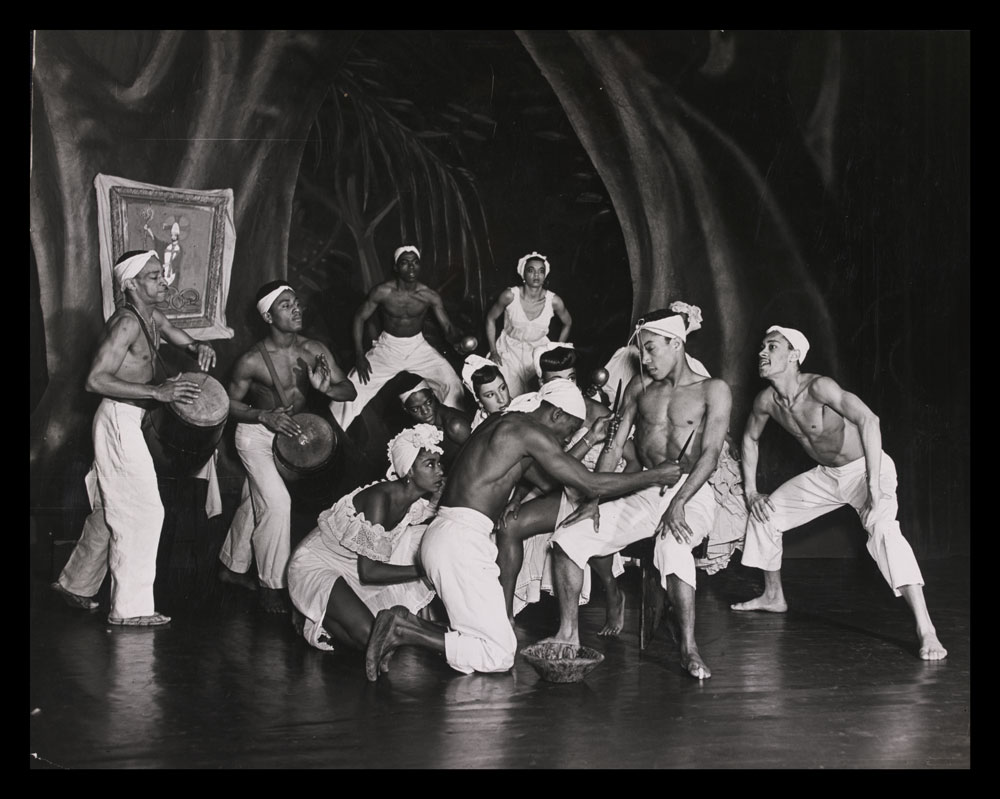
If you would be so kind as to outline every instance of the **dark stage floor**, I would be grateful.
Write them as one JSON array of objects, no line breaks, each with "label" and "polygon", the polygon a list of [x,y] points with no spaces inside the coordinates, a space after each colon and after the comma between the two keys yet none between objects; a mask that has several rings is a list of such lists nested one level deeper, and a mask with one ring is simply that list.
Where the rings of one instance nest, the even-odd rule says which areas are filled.
[{"label": "dark stage floor", "polygon": [[[921,662],[905,602],[892,596],[869,560],[787,559],[783,575],[792,609],[786,615],[736,614],[727,605],[757,593],[759,573],[735,562],[723,573],[698,579],[699,644],[714,676],[701,684],[680,671],[676,647],[665,624],[644,653],[638,645],[638,569],[626,569],[627,627],[618,641],[597,638],[603,619],[603,595],[581,611],[583,642],[604,652],[607,659],[580,684],[544,683],[521,657],[510,674],[462,676],[430,652],[410,648],[397,651],[389,674],[370,685],[359,653],[316,651],[295,635],[287,619],[262,615],[249,592],[215,582],[197,598],[186,596],[160,608],[174,614],[171,626],[154,630],[115,629],[106,624],[106,605],[94,615],[68,608],[49,592],[43,579],[33,576],[30,611],[30,768],[62,769],[455,768],[969,769],[971,765],[970,690],[970,561],[962,558],[923,561],[928,605],[950,657],[938,663]],[[555,602],[548,597],[519,616],[518,638],[524,645],[554,632]]]}]

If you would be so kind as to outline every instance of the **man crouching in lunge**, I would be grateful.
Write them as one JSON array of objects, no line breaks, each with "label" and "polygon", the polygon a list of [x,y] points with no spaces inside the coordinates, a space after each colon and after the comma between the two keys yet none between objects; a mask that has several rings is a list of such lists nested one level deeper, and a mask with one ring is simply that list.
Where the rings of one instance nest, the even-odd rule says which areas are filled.
[{"label": "man crouching in lunge", "polygon": [[[894,462],[883,450],[878,417],[854,394],[843,389],[830,377],[800,372],[800,367],[809,349],[808,339],[798,330],[774,325],[767,330],[758,359],[759,374],[771,384],[756,397],[743,439],[742,458],[745,491],[750,513],[742,564],[764,570],[764,594],[754,599],[732,605],[734,611],[788,611],[780,575],[783,550],[783,534],[847,503],[857,511],[868,536],[867,548],[896,597],[902,595],[914,615],[921,659],[942,660],[948,653],[938,639],[925,602],[921,572],[910,545],[902,535],[898,521],[897,478]],[[791,433],[819,465],[785,482],[769,496],[755,491],[760,437],[769,418]]]},{"label": "man crouching in lunge", "polygon": [[441,499],[438,514],[424,535],[420,555],[427,578],[432,582],[447,611],[451,629],[419,618],[400,606],[378,613],[366,651],[366,673],[369,680],[376,680],[380,671],[388,671],[388,656],[400,645],[417,645],[440,652],[452,668],[463,673],[506,671],[513,666],[518,642],[507,613],[491,534],[516,482],[540,468],[556,481],[576,488],[589,497],[611,496],[652,486],[672,484],[680,477],[680,466],[670,463],[632,474],[592,473],[563,451],[564,441],[578,429],[586,412],[583,396],[575,384],[567,380],[555,380],[543,386],[532,409],[492,415],[477,428],[458,455]]}]

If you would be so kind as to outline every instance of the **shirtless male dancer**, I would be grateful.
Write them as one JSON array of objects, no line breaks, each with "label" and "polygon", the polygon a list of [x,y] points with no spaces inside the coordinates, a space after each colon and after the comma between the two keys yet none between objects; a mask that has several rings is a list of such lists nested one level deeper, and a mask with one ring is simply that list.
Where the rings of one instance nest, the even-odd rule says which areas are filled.
[{"label": "shirtless male dancer", "polygon": [[[439,294],[418,280],[420,272],[420,252],[415,246],[407,245],[398,248],[394,254],[394,278],[374,286],[354,316],[352,331],[357,365],[347,376],[356,391],[356,397],[348,401],[334,401],[330,406],[334,418],[345,431],[386,382],[405,370],[424,378],[443,404],[461,409],[463,405],[464,390],[457,373],[448,361],[426,341],[421,331],[428,311],[432,311],[449,342],[457,346],[462,334],[450,322]],[[368,351],[363,342],[365,323],[380,310],[384,330]]]},{"label": "shirtless male dancer", "polygon": [[[879,419],[863,401],[828,377],[801,372],[801,364],[809,350],[809,342],[799,330],[772,325],[765,335],[759,357],[758,374],[772,384],[756,397],[742,440],[742,459],[745,493],[750,513],[742,564],[764,570],[764,594],[754,599],[732,605],[733,610],[783,613],[788,610],[780,575],[783,533],[848,503],[857,511],[868,536],[867,549],[896,596],[903,595],[916,620],[920,659],[941,660],[948,655],[937,636],[924,599],[922,577],[912,549],[902,534],[897,519],[897,474],[893,460],[883,451]],[[756,492],[756,477],[760,437],[769,418],[793,435],[818,466],[785,482],[770,495]]]},{"label": "shirtless male dancer", "polygon": [[[666,460],[680,464],[684,474],[666,490],[648,489],[597,506],[591,499],[561,521],[552,538],[556,591],[560,606],[560,627],[551,642],[579,647],[578,610],[584,568],[591,558],[609,555],[638,540],[655,536],[654,561],[670,601],[672,618],[679,630],[681,666],[692,677],[703,680],[712,675],[700,654],[695,637],[695,559],[692,551],[711,533],[718,509],[710,479],[717,470],[730,420],[731,392],[725,381],[695,371],[685,352],[686,335],[700,327],[700,309],[676,302],[671,307],[685,309],[654,311],[638,321],[633,338],[639,347],[641,372],[630,381],[624,393],[620,425],[607,443],[596,468],[610,471],[618,462],[633,426],[637,460],[646,468]],[[609,596],[609,605],[619,601]]]},{"label": "shirtless male dancer", "polygon": [[200,394],[200,384],[179,377],[164,379],[157,368],[160,337],[196,356],[201,372],[215,366],[216,354],[208,343],[197,341],[181,328],[175,327],[156,305],[165,299],[167,287],[162,264],[156,251],[129,251],[120,256],[113,268],[118,307],[106,323],[86,381],[87,391],[103,396],[93,421],[94,464],[86,482],[93,510],[85,522],[82,534],[53,588],[69,605],[90,611],[98,610],[96,595],[109,569],[111,573],[111,605],[108,622],[117,626],[154,627],[170,623],[170,617],[154,611],[154,589],[158,545],[164,516],[155,467],[141,428],[145,412],[157,403],[191,404]]},{"label": "shirtless male dancer", "polygon": [[491,539],[494,524],[507,503],[513,487],[524,475],[540,468],[560,483],[576,488],[588,496],[610,496],[651,486],[671,484],[680,478],[681,466],[668,462],[645,471],[630,474],[592,473],[563,451],[563,442],[579,428],[586,412],[581,391],[568,380],[555,380],[541,387],[533,410],[493,414],[477,428],[459,454],[440,501],[438,514],[427,530],[422,541],[420,556],[425,571],[446,608],[451,630],[422,619],[399,606],[378,613],[366,651],[366,674],[370,681],[388,669],[389,655],[400,645],[417,645],[441,653],[452,668],[463,673],[508,671],[514,664],[517,639],[507,614],[496,561],[497,550]]},{"label": "shirtless male dancer", "polygon": [[256,591],[258,585],[248,574],[252,559],[256,560],[262,609],[270,613],[283,613],[289,610],[286,600],[286,573],[291,547],[291,497],[274,461],[272,445],[276,435],[295,436],[302,431],[292,417],[305,409],[310,389],[336,401],[353,398],[354,390],[324,343],[302,336],[302,311],[295,291],[285,280],[265,283],[257,292],[257,310],[268,325],[268,335],[242,355],[236,362],[228,389],[231,416],[238,422],[235,433],[236,450],[247,472],[239,504],[220,553],[219,579]]}]

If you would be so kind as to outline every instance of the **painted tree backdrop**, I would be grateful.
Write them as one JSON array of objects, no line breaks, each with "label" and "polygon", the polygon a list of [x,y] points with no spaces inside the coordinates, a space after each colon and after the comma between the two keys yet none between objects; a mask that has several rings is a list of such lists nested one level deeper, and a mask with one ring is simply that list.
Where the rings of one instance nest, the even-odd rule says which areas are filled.
[{"label": "painted tree backdrop", "polygon": [[[97,402],[82,387],[101,324],[94,175],[99,172],[167,186],[234,189],[237,242],[227,314],[237,336],[218,345],[220,376],[259,333],[250,310],[257,285],[287,275],[310,292],[311,322],[342,360],[351,357],[345,322],[366,288],[384,275],[392,248],[412,237],[424,250],[427,282],[439,286],[454,317],[481,332],[483,307],[514,278],[513,263],[527,250],[546,251],[554,265],[553,284],[575,315],[574,337],[595,364],[622,342],[637,315],[679,297],[703,306],[707,324],[691,341],[691,350],[735,387],[734,430],[739,435],[751,397],[762,387],[754,372],[757,343],[769,323],[800,326],[814,343],[807,366],[833,375],[880,413],[886,447],[899,465],[904,526],[918,553],[967,552],[969,491],[969,36],[968,32],[491,31],[37,31],[33,38],[31,173],[31,507],[51,506],[89,458],[89,422]],[[774,436],[772,479],[801,464],[788,442]]]}]

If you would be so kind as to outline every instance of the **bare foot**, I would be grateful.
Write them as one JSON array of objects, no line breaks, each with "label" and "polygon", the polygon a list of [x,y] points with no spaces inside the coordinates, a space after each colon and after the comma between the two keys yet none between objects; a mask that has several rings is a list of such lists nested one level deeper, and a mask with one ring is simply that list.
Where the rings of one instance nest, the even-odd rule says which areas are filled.
[{"label": "bare foot", "polygon": [[289,612],[289,608],[284,595],[284,589],[274,589],[263,586],[259,586],[259,595],[260,605],[263,611],[270,614],[283,614]]},{"label": "bare foot", "polygon": [[545,657],[552,659],[571,659],[577,656],[580,645],[578,639],[574,641],[560,640],[551,637],[537,641],[536,646],[545,645]]},{"label": "bare foot", "polygon": [[606,612],[606,621],[604,626],[598,634],[599,636],[608,637],[617,637],[621,632],[624,626],[625,604],[625,596],[623,591],[619,590],[615,592],[616,596],[608,596],[608,606]]},{"label": "bare foot", "polygon": [[921,659],[928,660],[940,660],[945,659],[947,655],[947,651],[936,636],[936,632],[933,631],[920,636],[920,644],[919,655]]},{"label": "bare foot", "polygon": [[402,618],[408,615],[408,610],[402,606],[395,607],[380,611],[376,616],[366,649],[365,662],[366,676],[369,681],[374,682],[378,679],[379,673],[387,673],[389,660],[392,653],[399,644],[399,638],[395,633]]},{"label": "bare foot", "polygon": [[700,680],[711,678],[711,673],[707,666],[701,658],[697,649],[692,649],[686,654],[682,653],[681,662],[682,667],[693,677]]},{"label": "bare foot", "polygon": [[783,598],[770,598],[765,594],[754,599],[744,602],[732,604],[731,609],[737,611],[764,611],[778,613],[782,613],[787,612],[788,606]]},{"label": "bare foot", "polygon": [[248,573],[241,573],[235,572],[224,566],[220,566],[218,573],[218,578],[223,582],[238,586],[250,591],[258,591],[258,581]]}]

